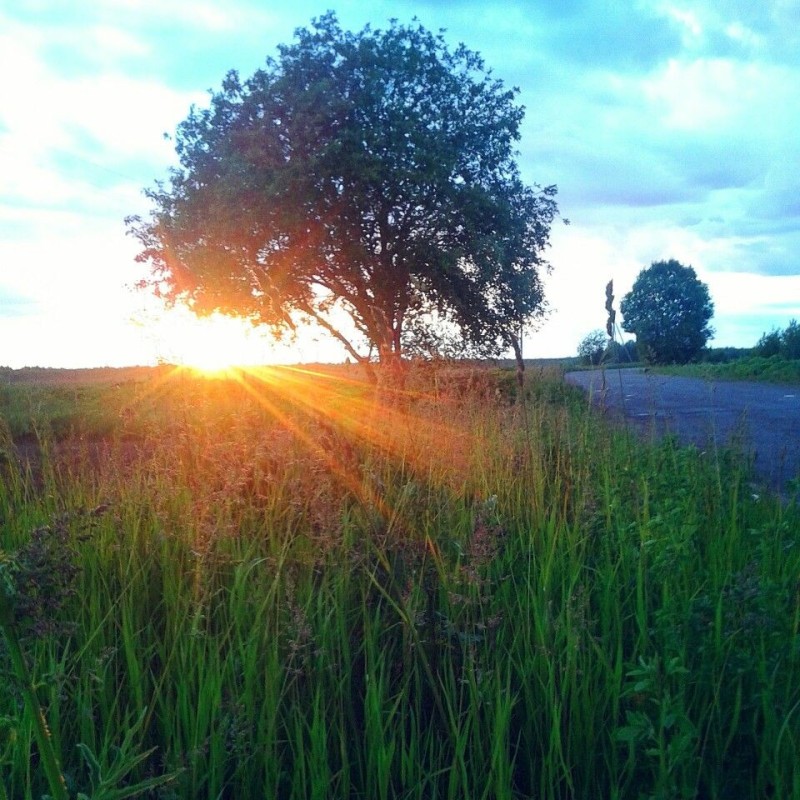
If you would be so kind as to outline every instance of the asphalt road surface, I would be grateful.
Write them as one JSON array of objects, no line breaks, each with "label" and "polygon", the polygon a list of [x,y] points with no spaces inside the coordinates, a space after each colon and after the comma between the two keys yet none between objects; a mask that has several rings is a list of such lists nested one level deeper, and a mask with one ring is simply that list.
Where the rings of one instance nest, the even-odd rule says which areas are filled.
[{"label": "asphalt road surface", "polygon": [[787,481],[800,477],[800,387],[743,382],[726,382],[661,375],[639,369],[605,370],[605,391],[601,370],[568,373],[565,380],[586,390],[595,405],[623,415],[634,423],[642,432],[657,436],[667,433],[675,434],[683,443],[693,443],[701,448],[735,446],[754,456],[756,476],[778,492],[785,491]]}]

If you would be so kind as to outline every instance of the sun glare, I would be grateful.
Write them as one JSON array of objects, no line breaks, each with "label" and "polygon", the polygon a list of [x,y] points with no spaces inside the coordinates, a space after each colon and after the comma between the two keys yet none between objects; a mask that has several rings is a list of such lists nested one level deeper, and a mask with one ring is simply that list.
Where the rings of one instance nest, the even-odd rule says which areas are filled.
[{"label": "sun glare", "polygon": [[271,341],[267,335],[253,327],[249,321],[216,313],[206,317],[199,317],[187,308],[174,308],[163,313],[156,324],[158,328],[157,335],[163,360],[193,369],[209,376],[221,374],[237,367],[267,364],[270,360]]}]

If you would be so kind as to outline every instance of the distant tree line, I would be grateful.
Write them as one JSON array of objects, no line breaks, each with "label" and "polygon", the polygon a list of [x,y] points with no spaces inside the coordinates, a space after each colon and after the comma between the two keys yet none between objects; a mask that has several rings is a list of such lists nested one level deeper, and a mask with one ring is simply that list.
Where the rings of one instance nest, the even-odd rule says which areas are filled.
[{"label": "distant tree line", "polygon": [[632,363],[638,360],[637,346],[635,341],[631,340],[621,343],[609,339],[602,330],[596,329],[587,334],[579,344],[577,353],[584,365],[591,366],[597,366],[601,364],[619,364]]},{"label": "distant tree line", "polygon": [[[709,364],[726,364],[751,357],[772,358],[790,361],[800,360],[800,323],[793,318],[784,329],[776,328],[762,334],[756,345],[751,348],[729,347],[704,348],[694,354],[694,360]],[[582,364],[588,366],[613,365],[652,360],[652,354],[642,344],[632,340],[622,343],[613,341],[599,328],[588,333],[579,343],[577,352]]]},{"label": "distant tree line", "polygon": [[796,319],[792,319],[784,330],[776,328],[762,334],[753,351],[754,355],[765,357],[780,357],[790,360],[800,359],[800,325]]}]

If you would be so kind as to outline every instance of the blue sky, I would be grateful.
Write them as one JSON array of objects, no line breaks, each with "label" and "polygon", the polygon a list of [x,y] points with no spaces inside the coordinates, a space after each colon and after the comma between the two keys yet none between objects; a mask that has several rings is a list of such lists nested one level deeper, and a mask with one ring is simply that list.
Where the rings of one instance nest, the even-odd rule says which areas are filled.
[{"label": "blue sky", "polygon": [[[193,103],[203,105],[231,67],[248,76],[313,18],[333,8],[345,28],[382,27],[392,17],[445,31],[446,40],[479,51],[499,79],[520,89],[519,100],[527,108],[518,160],[528,182],[558,185],[560,210],[573,224],[554,226],[549,258],[554,270],[546,285],[552,312],[543,326],[525,338],[528,357],[572,355],[584,334],[605,324],[604,285],[613,277],[618,300],[642,269],[658,259],[674,258],[691,265],[709,286],[716,308],[714,345],[751,346],[764,331],[800,316],[800,5],[796,0],[631,0],[464,0],[400,2],[193,0],[20,0],[0,10],[0,365],[89,366],[143,363],[171,353],[157,333],[157,309],[131,286],[141,275],[136,242],[125,235],[124,216],[148,211],[142,190],[164,176],[175,155],[163,133],[173,132]],[[306,337],[284,360],[338,357],[322,340]]]}]

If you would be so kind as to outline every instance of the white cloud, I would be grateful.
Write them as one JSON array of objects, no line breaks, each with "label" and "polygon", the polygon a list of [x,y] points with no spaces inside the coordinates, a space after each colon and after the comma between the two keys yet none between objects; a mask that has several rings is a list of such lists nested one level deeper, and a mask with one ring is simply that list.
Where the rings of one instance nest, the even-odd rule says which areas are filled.
[{"label": "white cloud", "polygon": [[208,98],[206,93],[200,91],[189,93],[177,92],[158,82],[141,80],[121,75],[100,75],[72,81],[61,87],[63,94],[58,113],[61,124],[76,132],[88,135],[100,146],[118,156],[147,158],[162,163],[171,157],[173,147],[159,135],[174,130],[178,122],[186,116],[192,103],[205,104]]},{"label": "white cloud", "polygon": [[[21,76],[16,80],[4,80],[0,85],[0,124],[15,146],[28,153],[39,153],[48,148],[70,148],[83,133],[94,141],[101,155],[105,151],[118,155],[150,158],[163,162],[172,148],[161,140],[160,134],[174,129],[177,122],[185,116],[191,104],[207,102],[207,94],[201,88],[187,93],[173,89],[164,81],[140,78],[114,70],[83,73],[76,76],[65,76],[48,63],[45,51],[50,40],[46,28],[41,30],[0,18],[3,24],[0,36],[0,69],[5,76]],[[81,47],[88,47],[91,53],[99,49],[145,57],[149,51],[149,46],[129,33],[107,25],[98,25],[81,32]],[[51,36],[59,37],[57,29]]]},{"label": "white cloud", "polygon": [[156,0],[111,0],[110,5],[123,12],[129,12],[137,15],[145,15],[178,22],[215,31],[231,30],[235,28],[235,14],[225,10],[224,6],[216,3],[199,0],[170,0],[170,2],[160,2]]},{"label": "white cloud", "polygon": [[766,315],[774,317],[800,317],[800,275],[780,276],[766,276],[744,272],[734,274],[705,272],[702,276],[709,286],[711,294],[714,299],[717,313],[727,315]]},{"label": "white cloud", "polygon": [[740,21],[735,21],[725,27],[725,34],[732,39],[753,49],[759,49],[765,45],[765,38],[744,25]]},{"label": "white cloud", "polygon": [[6,148],[30,158],[45,158],[49,152],[84,148],[87,136],[94,148],[92,155],[98,160],[113,158],[141,158],[165,164],[172,154],[172,146],[160,136],[165,131],[171,131],[187,113],[191,104],[207,102],[207,95],[203,92],[184,93],[175,91],[160,83],[111,74],[65,80],[47,71],[38,63],[28,71],[28,80],[23,84],[5,83],[0,93],[0,112],[5,130]]},{"label": "white cloud", "polygon": [[690,45],[703,34],[703,27],[698,18],[697,14],[692,11],[671,6],[666,6],[663,11],[670,18],[678,23],[684,34],[684,45]]},{"label": "white cloud", "polygon": [[[162,132],[173,129],[186,114],[192,102],[206,102],[205,92],[179,92],[153,79],[143,79],[111,72],[66,77],[49,67],[43,55],[47,37],[43,31],[8,21],[0,30],[0,71],[7,75],[24,75],[24,79],[0,82],[0,224],[7,224],[13,216],[25,231],[43,239],[66,233],[48,212],[63,208],[62,219],[82,211],[94,216],[88,218],[89,227],[96,227],[103,216],[114,219],[114,234],[120,234],[122,217],[142,207],[141,188],[148,183],[141,175],[158,176],[174,158],[172,144],[163,140]],[[123,34],[115,43],[127,42],[127,51],[137,50],[136,40]],[[107,38],[109,29],[97,25],[92,31]],[[5,246],[17,236],[14,230],[5,239]]]},{"label": "white cloud", "polygon": [[777,125],[782,125],[786,118],[787,103],[798,100],[798,93],[794,73],[780,66],[722,58],[699,58],[692,60],[671,59],[666,67],[643,82],[642,89],[645,101],[651,114],[651,123],[660,124],[673,129],[704,132],[738,129],[740,135],[746,135],[751,129],[763,134]]}]

